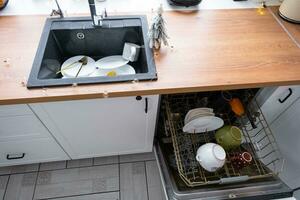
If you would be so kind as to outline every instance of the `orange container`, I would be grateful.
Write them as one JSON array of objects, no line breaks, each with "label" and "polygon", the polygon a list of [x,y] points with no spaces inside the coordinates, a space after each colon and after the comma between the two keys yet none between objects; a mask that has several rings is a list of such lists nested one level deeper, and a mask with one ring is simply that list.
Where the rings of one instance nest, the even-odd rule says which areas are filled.
[{"label": "orange container", "polygon": [[236,115],[241,116],[245,114],[245,110],[243,105],[239,98],[234,98],[230,100],[229,103],[231,107],[232,110]]}]

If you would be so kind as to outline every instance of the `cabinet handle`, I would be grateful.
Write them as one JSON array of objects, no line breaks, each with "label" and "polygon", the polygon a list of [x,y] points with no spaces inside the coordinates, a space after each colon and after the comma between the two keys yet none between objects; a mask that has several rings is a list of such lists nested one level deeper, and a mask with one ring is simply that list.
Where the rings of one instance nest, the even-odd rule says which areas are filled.
[{"label": "cabinet handle", "polygon": [[136,100],[138,101],[142,100],[142,97],[140,96],[136,96]]},{"label": "cabinet handle", "polygon": [[12,156],[9,154],[7,154],[6,159],[9,160],[21,159],[25,157],[25,153],[20,154],[22,155],[18,154],[16,155],[20,155],[21,156],[17,156],[15,155],[17,154],[12,154]]},{"label": "cabinet handle", "polygon": [[291,88],[288,88],[289,92],[289,93],[286,97],[282,99],[278,99],[278,100],[281,104],[285,102],[292,94],[293,92]]},{"label": "cabinet handle", "polygon": [[145,101],[145,113],[148,113],[148,98],[146,96]]}]

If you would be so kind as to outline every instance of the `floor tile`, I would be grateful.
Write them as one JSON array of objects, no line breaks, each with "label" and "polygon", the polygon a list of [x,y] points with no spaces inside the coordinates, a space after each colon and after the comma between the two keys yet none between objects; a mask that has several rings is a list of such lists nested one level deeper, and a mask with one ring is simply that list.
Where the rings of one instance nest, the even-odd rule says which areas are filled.
[{"label": "floor tile", "polygon": [[5,175],[19,173],[31,172],[35,172],[38,171],[39,165],[40,164],[30,164],[26,165],[20,165],[4,167],[0,167],[0,175]]},{"label": "floor tile", "polygon": [[34,191],[35,181],[36,183],[37,172],[33,173],[17,174],[15,174],[10,176],[5,195],[4,200],[32,200]]},{"label": "floor tile", "polygon": [[110,192],[108,193],[93,194],[89,195],[83,195],[70,197],[56,198],[51,200],[119,200],[119,192]]},{"label": "floor tile", "polygon": [[51,162],[41,163],[40,167],[40,171],[51,170],[65,169],[66,167],[66,161],[57,161],[55,162]]},{"label": "floor tile", "polygon": [[121,155],[120,158],[120,163],[129,162],[146,161],[151,160],[155,160],[155,157],[153,152],[149,152],[151,153],[145,153],[135,154]]},{"label": "floor tile", "polygon": [[67,168],[81,167],[85,167],[92,166],[93,164],[93,158],[89,158],[85,159],[71,160],[67,161]]},{"label": "floor tile", "polygon": [[10,176],[0,176],[0,199],[3,199],[5,192],[8,180],[8,177]]},{"label": "floor tile", "polygon": [[147,161],[146,164],[146,170],[147,180],[148,192],[149,200],[165,200],[165,199],[162,187],[160,176],[158,168],[156,161]]},{"label": "floor tile", "polygon": [[34,196],[36,199],[51,198],[78,195],[95,193],[104,192],[115,191],[119,190],[119,171],[118,165],[105,165],[101,166],[97,166],[80,168],[75,168],[60,170],[49,171],[39,172],[38,179]]},{"label": "floor tile", "polygon": [[146,179],[145,170],[145,166],[144,162],[139,162],[137,163],[126,163],[120,164],[120,188],[121,200],[148,200],[147,193]]},{"label": "floor tile", "polygon": [[113,164],[117,164],[119,161],[119,157],[117,156],[109,156],[105,157],[100,157],[94,158],[94,165],[98,165]]}]

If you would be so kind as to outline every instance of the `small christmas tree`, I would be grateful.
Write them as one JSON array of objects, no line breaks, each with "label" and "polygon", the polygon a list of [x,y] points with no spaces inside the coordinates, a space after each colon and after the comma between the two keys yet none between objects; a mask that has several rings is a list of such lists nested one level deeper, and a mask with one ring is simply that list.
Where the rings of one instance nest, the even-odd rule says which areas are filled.
[{"label": "small christmas tree", "polygon": [[163,11],[162,5],[160,5],[155,16],[152,21],[148,34],[149,40],[149,44],[150,48],[152,48],[156,50],[159,50],[162,42],[167,46],[168,44],[168,40],[167,42],[168,36],[166,32],[166,28],[165,25],[166,25],[165,21],[162,15]]}]

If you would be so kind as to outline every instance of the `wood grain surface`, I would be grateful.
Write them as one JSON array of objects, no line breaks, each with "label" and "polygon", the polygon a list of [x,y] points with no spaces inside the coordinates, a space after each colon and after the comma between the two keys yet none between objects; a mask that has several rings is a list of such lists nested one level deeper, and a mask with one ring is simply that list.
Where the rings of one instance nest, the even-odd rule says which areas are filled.
[{"label": "wood grain surface", "polygon": [[292,23],[282,19],[278,14],[279,7],[270,7],[271,12],[275,15],[275,16],[282,24],[287,30],[295,40],[298,44],[300,47],[300,24],[298,24]]},{"label": "wood grain surface", "polygon": [[0,104],[9,104],[81,99],[141,95],[219,90],[279,85],[300,84],[300,50],[274,18],[267,9],[264,15],[259,15],[255,9],[237,9],[235,10],[203,10],[191,12],[165,12],[167,27],[170,38],[170,46],[162,48],[159,54],[155,56],[156,65],[158,73],[158,80],[154,81],[86,85],[73,87],[71,86],[39,89],[27,89],[25,85],[30,71],[46,16],[16,16],[0,17],[0,33],[1,37],[0,50]]}]

